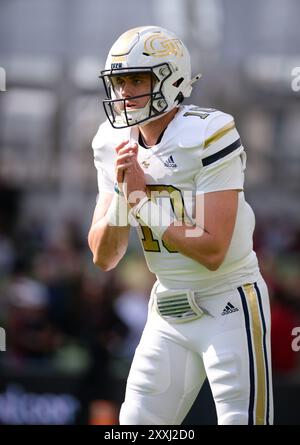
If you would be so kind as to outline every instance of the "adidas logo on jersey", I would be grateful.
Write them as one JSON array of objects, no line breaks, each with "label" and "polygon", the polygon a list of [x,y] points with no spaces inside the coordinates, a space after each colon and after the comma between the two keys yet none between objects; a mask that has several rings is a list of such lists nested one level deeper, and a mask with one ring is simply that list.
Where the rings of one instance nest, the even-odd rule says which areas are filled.
[{"label": "adidas logo on jersey", "polygon": [[174,160],[172,154],[165,162],[164,160],[164,164],[166,167],[175,168],[177,167],[177,165]]},{"label": "adidas logo on jersey", "polygon": [[222,315],[227,315],[231,313],[239,311],[239,309],[235,307],[234,307],[229,301],[223,310],[221,314]]}]

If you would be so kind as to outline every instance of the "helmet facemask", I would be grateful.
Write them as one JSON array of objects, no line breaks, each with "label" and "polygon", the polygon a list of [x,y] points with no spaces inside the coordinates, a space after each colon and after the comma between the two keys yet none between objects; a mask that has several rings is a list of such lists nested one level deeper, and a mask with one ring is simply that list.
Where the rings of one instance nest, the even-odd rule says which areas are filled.
[{"label": "helmet facemask", "polygon": [[[111,124],[115,128],[123,128],[142,124],[155,119],[167,111],[168,105],[163,93],[164,82],[172,75],[171,69],[167,63],[163,63],[152,67],[139,67],[114,69],[101,71],[101,77],[103,81],[107,97],[103,102],[105,112]],[[129,76],[136,73],[149,73],[151,76],[151,87],[149,93],[144,94],[137,96],[122,98],[114,86],[114,79],[118,76]],[[147,104],[143,107],[130,110],[126,105],[127,102],[149,96]]]}]

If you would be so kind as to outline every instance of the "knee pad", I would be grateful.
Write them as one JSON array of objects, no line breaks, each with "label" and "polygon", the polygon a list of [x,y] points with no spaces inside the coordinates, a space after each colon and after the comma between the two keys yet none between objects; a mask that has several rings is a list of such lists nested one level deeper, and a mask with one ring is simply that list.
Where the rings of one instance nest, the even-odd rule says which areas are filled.
[{"label": "knee pad", "polygon": [[161,425],[165,423],[152,413],[149,412],[140,406],[131,404],[124,402],[121,407],[119,418],[120,425]]}]

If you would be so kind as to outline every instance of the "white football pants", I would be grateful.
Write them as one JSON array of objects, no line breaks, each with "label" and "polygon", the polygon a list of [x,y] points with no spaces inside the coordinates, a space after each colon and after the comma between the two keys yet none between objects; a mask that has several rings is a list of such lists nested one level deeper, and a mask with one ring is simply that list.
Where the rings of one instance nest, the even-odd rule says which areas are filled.
[{"label": "white football pants", "polygon": [[257,424],[273,424],[273,407],[270,344],[270,313],[268,292],[264,281],[260,279],[257,283],[247,284],[229,293],[200,299],[199,305],[208,312],[199,319],[183,323],[168,323],[155,310],[152,300],[149,304],[149,313],[147,322],[133,360],[127,383],[125,400],[120,410],[120,424],[129,425],[180,425],[189,411],[207,376],[212,391],[218,418],[218,424],[228,425]]}]

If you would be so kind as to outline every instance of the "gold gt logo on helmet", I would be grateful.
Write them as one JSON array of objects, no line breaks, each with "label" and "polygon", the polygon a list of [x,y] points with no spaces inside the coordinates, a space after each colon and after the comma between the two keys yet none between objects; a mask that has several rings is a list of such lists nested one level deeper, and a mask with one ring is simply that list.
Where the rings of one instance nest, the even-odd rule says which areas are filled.
[{"label": "gold gt logo on helmet", "polygon": [[162,35],[152,34],[145,40],[144,47],[144,54],[155,57],[164,57],[170,55],[181,57],[183,56],[183,50],[181,41],[178,39],[170,39]]}]

